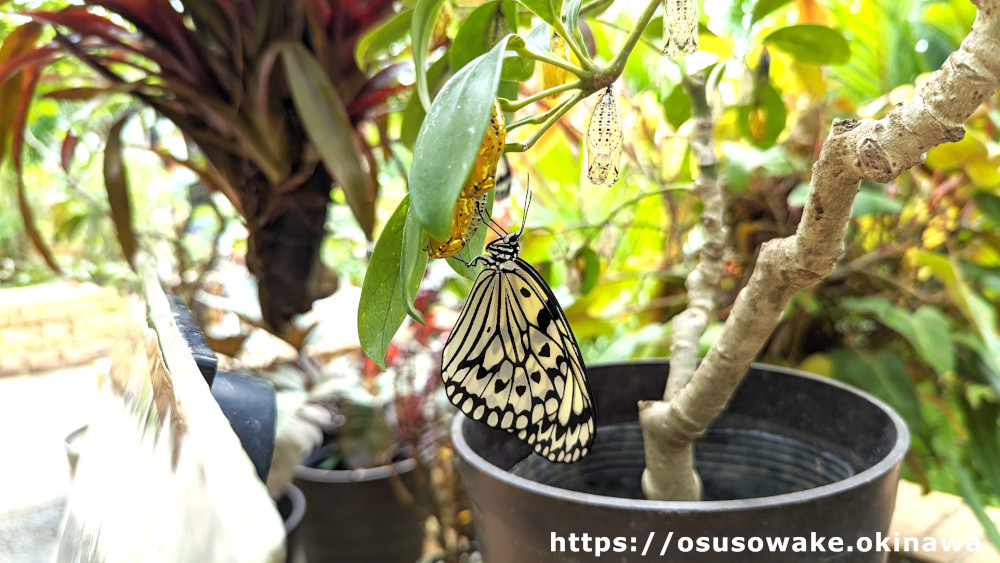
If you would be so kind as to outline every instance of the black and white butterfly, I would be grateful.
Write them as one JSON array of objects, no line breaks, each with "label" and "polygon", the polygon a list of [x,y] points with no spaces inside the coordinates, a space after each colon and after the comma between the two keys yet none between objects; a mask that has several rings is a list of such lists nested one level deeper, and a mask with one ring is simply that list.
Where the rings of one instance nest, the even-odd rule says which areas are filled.
[{"label": "black and white butterfly", "polygon": [[534,268],[518,256],[521,231],[508,233],[486,245],[488,254],[474,258],[469,265],[481,262],[484,266],[445,345],[442,360],[442,377],[448,399],[468,416],[511,433],[532,446],[535,452],[551,461],[568,463],[575,462],[587,454],[595,436],[595,417],[593,399],[580,350],[563,311],[545,281]]}]

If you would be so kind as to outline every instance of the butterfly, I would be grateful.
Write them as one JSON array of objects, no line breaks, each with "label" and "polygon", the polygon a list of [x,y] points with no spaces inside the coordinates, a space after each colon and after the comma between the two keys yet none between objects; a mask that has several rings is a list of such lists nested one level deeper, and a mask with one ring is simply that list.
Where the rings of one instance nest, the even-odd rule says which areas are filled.
[{"label": "butterfly", "polygon": [[592,394],[579,348],[562,309],[541,275],[519,256],[519,240],[524,228],[523,222],[520,231],[507,233],[486,245],[487,255],[477,256],[468,265],[483,264],[483,268],[445,345],[442,360],[442,378],[448,399],[469,417],[513,434],[534,448],[535,452],[553,462],[573,463],[587,454],[594,440],[596,422]]}]

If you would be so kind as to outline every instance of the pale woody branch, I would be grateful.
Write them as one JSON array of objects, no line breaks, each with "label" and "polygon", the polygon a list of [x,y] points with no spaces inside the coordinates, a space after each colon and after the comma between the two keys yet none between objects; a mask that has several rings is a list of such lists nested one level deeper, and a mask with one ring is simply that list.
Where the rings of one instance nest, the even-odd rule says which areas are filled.
[{"label": "pale woody branch", "polygon": [[722,333],[699,367],[690,383],[668,402],[646,402],[639,407],[646,441],[656,440],[658,451],[647,451],[647,471],[642,480],[648,498],[690,500],[697,496],[697,478],[692,471],[690,441],[699,436],[723,409],[751,363],[776,326],[787,303],[798,290],[814,285],[830,273],[843,253],[843,241],[860,180],[886,183],[919,162],[929,148],[964,137],[964,122],[1000,84],[1000,0],[981,0],[974,2],[979,9],[972,29],[957,51],[916,90],[914,98],[893,108],[880,120],[836,120],[813,169],[809,196],[795,236],[767,242],[762,248],[752,278],[738,296]]}]

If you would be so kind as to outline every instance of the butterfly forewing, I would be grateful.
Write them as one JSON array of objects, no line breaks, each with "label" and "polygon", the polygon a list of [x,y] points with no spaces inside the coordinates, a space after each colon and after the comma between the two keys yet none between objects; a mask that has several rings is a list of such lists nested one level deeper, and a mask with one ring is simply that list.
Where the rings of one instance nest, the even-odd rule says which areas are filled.
[{"label": "butterfly forewing", "polygon": [[449,400],[468,416],[494,427],[513,433],[550,461],[573,462],[586,454],[593,440],[595,424],[592,397],[578,346],[563,312],[544,280],[531,266],[516,256],[487,261],[445,346],[442,362],[442,375]]}]

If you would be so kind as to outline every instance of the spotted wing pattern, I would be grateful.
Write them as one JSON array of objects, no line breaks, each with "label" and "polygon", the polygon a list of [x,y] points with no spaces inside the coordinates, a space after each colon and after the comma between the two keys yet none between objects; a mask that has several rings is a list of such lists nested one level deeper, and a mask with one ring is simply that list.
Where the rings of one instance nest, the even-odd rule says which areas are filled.
[{"label": "spotted wing pattern", "polygon": [[535,452],[554,462],[574,462],[586,455],[594,439],[595,420],[592,396],[579,347],[562,310],[544,280],[528,263],[516,257],[499,261],[487,261],[445,346],[442,361],[442,375],[449,400],[471,418],[514,434],[533,447]]}]

